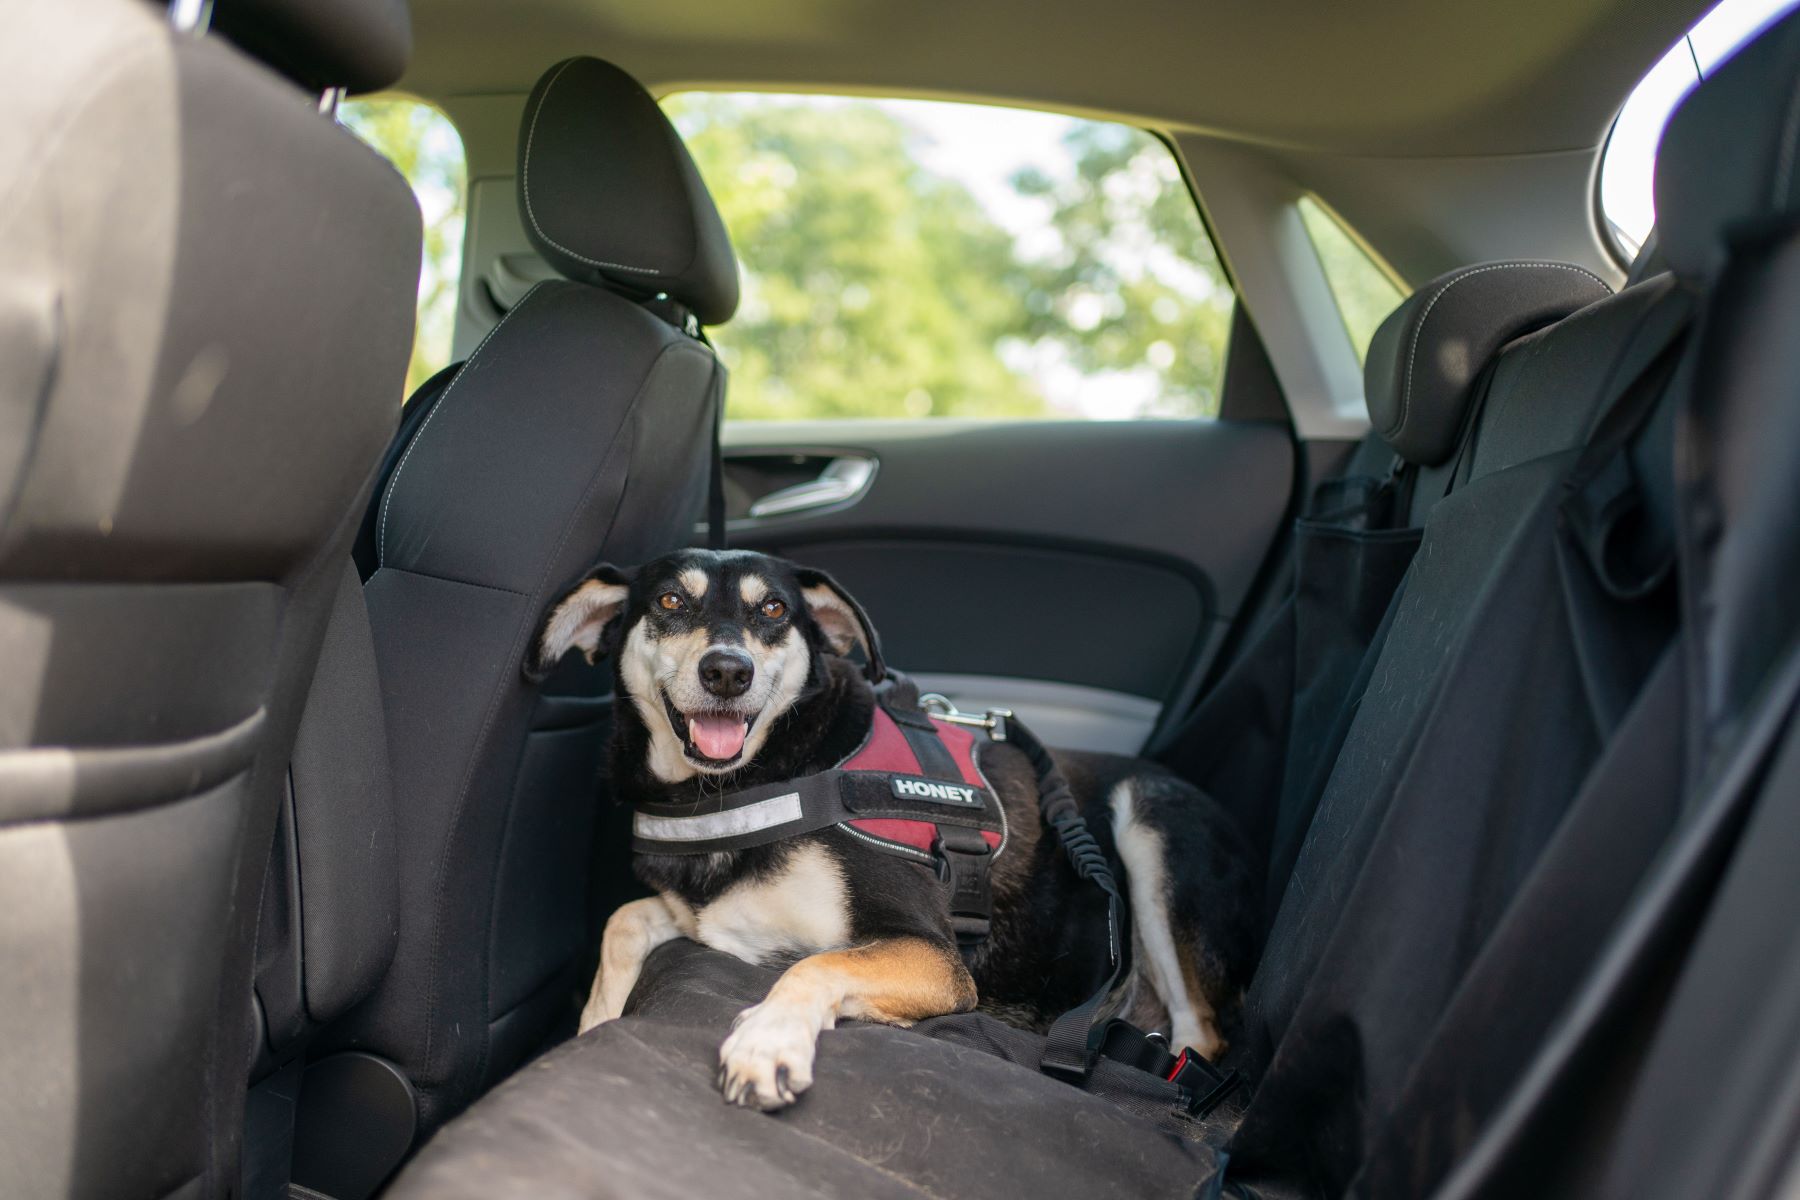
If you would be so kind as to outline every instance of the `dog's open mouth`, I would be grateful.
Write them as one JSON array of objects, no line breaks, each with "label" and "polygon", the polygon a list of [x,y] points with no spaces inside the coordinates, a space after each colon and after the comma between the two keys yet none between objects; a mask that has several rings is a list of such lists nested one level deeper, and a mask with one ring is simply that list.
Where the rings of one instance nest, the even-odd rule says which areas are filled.
[{"label": "dog's open mouth", "polygon": [[679,711],[664,692],[662,698],[670,725],[682,740],[685,754],[694,762],[715,767],[730,765],[741,756],[750,729],[759,714],[719,711],[684,713]]}]

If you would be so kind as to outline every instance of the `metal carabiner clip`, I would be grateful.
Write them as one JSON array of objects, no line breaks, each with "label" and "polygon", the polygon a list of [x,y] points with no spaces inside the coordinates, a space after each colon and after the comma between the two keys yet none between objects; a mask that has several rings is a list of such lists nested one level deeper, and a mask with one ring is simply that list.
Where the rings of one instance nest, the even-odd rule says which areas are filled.
[{"label": "metal carabiner clip", "polygon": [[951,724],[985,729],[992,741],[1003,742],[1007,740],[1006,723],[1014,715],[1011,710],[996,708],[979,714],[961,712],[948,697],[938,693],[924,693],[919,696],[919,706],[937,718]]}]

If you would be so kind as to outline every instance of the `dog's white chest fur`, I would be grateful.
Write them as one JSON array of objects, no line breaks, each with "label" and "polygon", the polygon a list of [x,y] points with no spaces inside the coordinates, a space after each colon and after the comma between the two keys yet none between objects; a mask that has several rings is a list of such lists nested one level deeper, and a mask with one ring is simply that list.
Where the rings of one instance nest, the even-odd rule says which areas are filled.
[{"label": "dog's white chest fur", "polygon": [[828,851],[814,843],[796,847],[778,876],[740,882],[700,909],[681,914],[685,932],[695,940],[749,962],[762,963],[779,954],[812,954],[849,945],[850,938],[848,895],[841,867]]}]

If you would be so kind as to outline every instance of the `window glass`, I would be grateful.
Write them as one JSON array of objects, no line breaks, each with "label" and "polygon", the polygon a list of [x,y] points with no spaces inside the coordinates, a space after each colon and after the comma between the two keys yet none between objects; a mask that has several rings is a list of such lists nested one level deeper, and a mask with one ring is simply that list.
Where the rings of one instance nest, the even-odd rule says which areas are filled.
[{"label": "window glass", "polygon": [[1599,178],[1599,199],[1606,232],[1621,260],[1634,259],[1654,225],[1653,180],[1657,147],[1668,118],[1686,93],[1742,44],[1794,6],[1797,0],[1723,0],[1670,49],[1635,87],[1618,114],[1604,150]]},{"label": "window glass", "polygon": [[665,101],[718,202],[743,266],[745,295],[737,317],[710,333],[731,371],[728,412],[735,419],[811,419],[852,417],[1119,418],[1216,415],[1233,295],[1170,148],[1143,130],[1119,124],[972,104],[743,93],[682,93]]},{"label": "window glass", "polygon": [[1360,363],[1365,360],[1369,342],[1380,323],[1405,298],[1405,294],[1328,210],[1308,196],[1298,202],[1299,215],[1320,261],[1325,277]]},{"label": "window glass", "polygon": [[339,108],[340,121],[393,163],[413,188],[421,210],[424,232],[415,340],[408,373],[406,395],[450,361],[458,280],[460,271],[466,203],[466,170],[462,141],[448,118],[433,106],[399,95],[344,101]]}]

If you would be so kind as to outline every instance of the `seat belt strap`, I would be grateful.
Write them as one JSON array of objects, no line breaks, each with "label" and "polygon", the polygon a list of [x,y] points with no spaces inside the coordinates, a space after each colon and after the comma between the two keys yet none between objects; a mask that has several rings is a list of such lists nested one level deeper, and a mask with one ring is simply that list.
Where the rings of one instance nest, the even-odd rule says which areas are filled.
[{"label": "seat belt strap", "polygon": [[715,359],[709,398],[712,410],[708,505],[708,546],[714,550],[724,550],[727,545],[727,524],[723,466],[722,429],[725,392],[725,367]]}]

